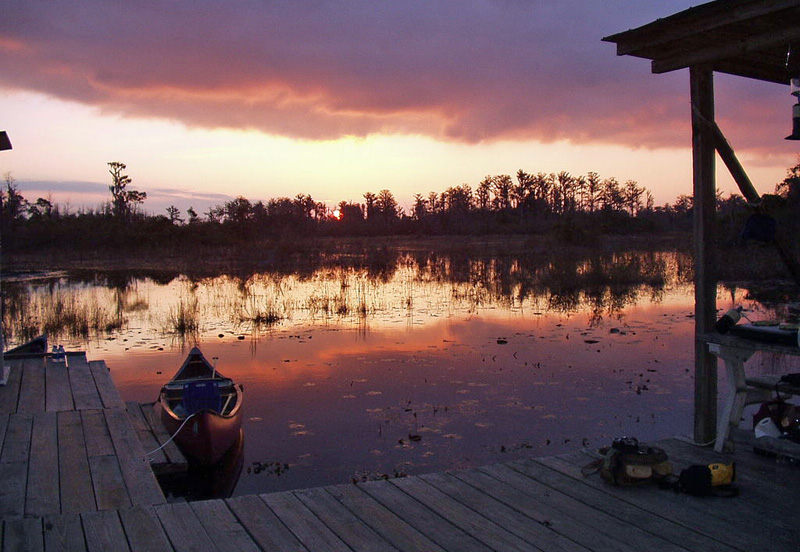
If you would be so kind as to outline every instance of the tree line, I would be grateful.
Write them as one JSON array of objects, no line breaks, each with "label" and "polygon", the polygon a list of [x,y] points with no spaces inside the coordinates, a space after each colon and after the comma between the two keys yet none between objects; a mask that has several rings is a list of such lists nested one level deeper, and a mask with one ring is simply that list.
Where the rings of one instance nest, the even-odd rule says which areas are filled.
[{"label": "tree line", "polygon": [[[109,162],[111,199],[96,209],[81,209],[74,213],[41,197],[32,202],[23,197],[10,174],[5,175],[5,189],[0,190],[3,247],[10,250],[65,246],[87,248],[193,243],[218,244],[272,237],[310,236],[426,235],[559,232],[566,240],[580,241],[587,233],[640,232],[658,232],[691,229],[692,197],[680,195],[674,203],[656,207],[650,191],[631,179],[621,184],[615,177],[602,178],[596,171],[576,177],[567,172],[534,174],[520,170],[514,175],[488,175],[473,188],[468,184],[450,187],[441,192],[431,192],[426,196],[415,194],[409,210],[402,209],[389,189],[364,193],[363,202],[343,201],[332,207],[305,194],[253,202],[242,196],[212,207],[202,214],[189,207],[184,215],[176,206],[169,206],[164,214],[146,214],[142,208],[148,194],[131,188],[132,180],[125,172],[126,164],[119,162]],[[736,219],[744,209],[744,201],[738,194],[725,198],[718,195],[718,212],[722,219]],[[787,198],[797,196],[800,162],[776,188],[778,196]]]}]

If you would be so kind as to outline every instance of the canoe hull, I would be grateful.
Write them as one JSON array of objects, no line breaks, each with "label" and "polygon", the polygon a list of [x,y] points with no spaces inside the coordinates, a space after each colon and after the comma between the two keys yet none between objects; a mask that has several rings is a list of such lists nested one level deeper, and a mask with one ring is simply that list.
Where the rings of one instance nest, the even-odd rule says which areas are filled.
[{"label": "canoe hull", "polygon": [[[215,465],[238,439],[242,425],[242,412],[240,408],[236,408],[231,414],[226,416],[212,410],[206,409],[196,412],[182,428],[185,419],[176,415],[167,405],[163,391],[160,398],[162,423],[169,434],[175,436],[175,441],[187,459],[197,464],[204,465]],[[241,403],[241,388],[237,386],[238,396],[237,403]]]}]

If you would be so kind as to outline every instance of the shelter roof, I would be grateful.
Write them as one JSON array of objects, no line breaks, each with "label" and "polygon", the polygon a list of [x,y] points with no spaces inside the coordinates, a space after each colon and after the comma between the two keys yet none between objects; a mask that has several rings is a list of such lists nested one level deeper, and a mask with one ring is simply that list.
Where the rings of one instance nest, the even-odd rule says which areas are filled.
[{"label": "shelter roof", "polygon": [[790,76],[786,66],[788,50],[792,44],[800,52],[800,0],[716,0],[630,30],[602,38],[607,42],[617,43],[617,55],[629,55],[652,60],[652,73],[664,73],[692,66],[706,65],[715,71],[764,81],[788,84]]}]

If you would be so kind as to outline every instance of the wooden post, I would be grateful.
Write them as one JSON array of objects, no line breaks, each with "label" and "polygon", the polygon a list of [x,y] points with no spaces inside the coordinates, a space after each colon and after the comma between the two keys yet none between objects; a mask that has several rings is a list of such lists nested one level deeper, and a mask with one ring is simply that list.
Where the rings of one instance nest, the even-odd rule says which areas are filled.
[{"label": "wooden post", "polygon": [[714,440],[716,433],[717,366],[716,357],[709,352],[706,344],[697,338],[701,335],[712,331],[716,316],[716,284],[714,255],[715,181],[715,138],[705,121],[714,122],[714,95],[713,72],[709,67],[693,66],[690,70],[690,80],[692,115],[693,177],[694,206],[693,211],[694,235],[695,299],[695,385],[694,442],[699,443],[708,443]]}]

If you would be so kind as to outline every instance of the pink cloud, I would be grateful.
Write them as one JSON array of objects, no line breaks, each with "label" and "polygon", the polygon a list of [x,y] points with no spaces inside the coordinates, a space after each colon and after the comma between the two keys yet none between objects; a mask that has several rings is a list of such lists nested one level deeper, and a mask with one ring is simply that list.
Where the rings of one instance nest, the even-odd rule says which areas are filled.
[{"label": "pink cloud", "polygon": [[[10,0],[0,23],[0,86],[32,90],[129,116],[168,118],[190,126],[244,128],[297,138],[324,139],[380,133],[421,134],[444,140],[471,142],[505,139],[570,140],[578,142],[607,142],[646,147],[689,145],[688,77],[685,73],[653,76],[643,61],[616,57],[613,45],[601,43],[600,38],[685,8],[679,1],[664,2],[656,8],[630,0],[609,4],[575,0],[556,2],[511,0],[374,2],[370,1],[195,1],[110,3],[98,1],[42,3]],[[778,103],[764,87],[740,93],[732,86],[723,94],[747,119],[730,125],[742,148],[786,148],[784,144],[773,145],[774,125],[788,126],[790,98]]]}]

